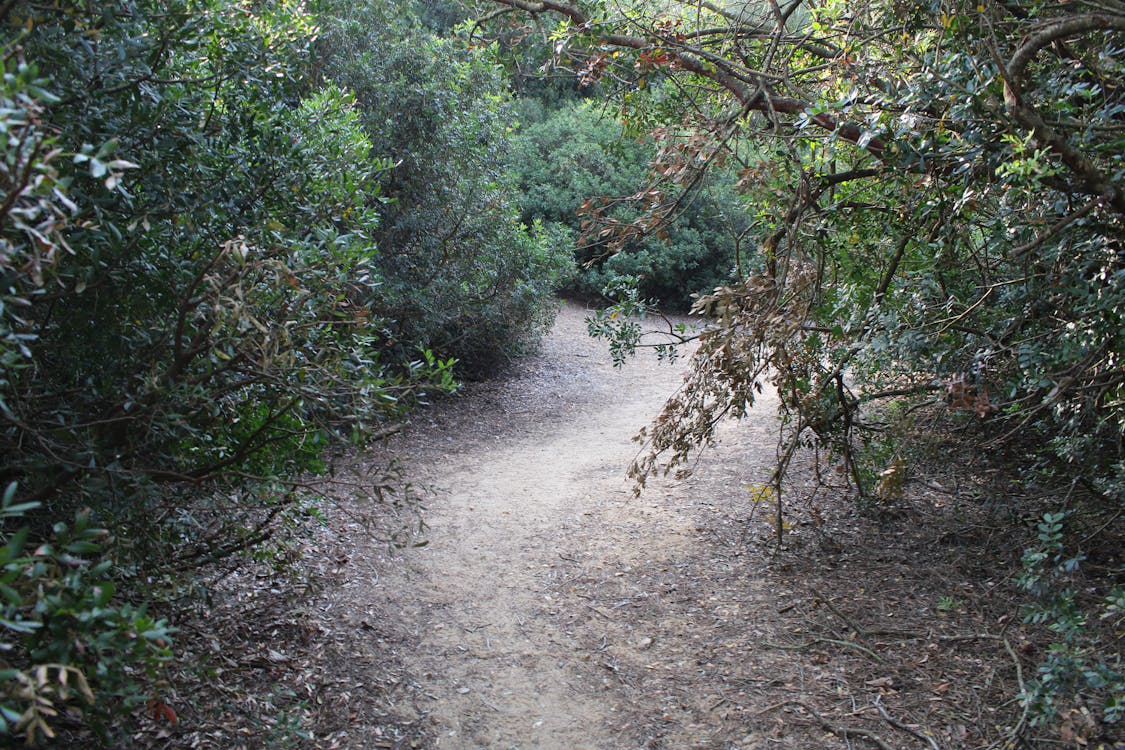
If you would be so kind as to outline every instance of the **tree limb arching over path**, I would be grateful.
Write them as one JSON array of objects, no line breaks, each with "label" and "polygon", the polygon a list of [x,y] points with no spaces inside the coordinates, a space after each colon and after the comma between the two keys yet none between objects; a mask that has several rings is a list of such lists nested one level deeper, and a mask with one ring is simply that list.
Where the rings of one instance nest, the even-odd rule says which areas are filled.
[{"label": "tree limb arching over path", "polygon": [[[841,43],[801,27],[794,17],[805,4],[804,0],[741,8],[697,0],[650,11],[619,9],[620,18],[602,9],[603,18],[586,11],[580,4],[541,0],[494,0],[505,9],[536,16],[551,15],[567,20],[576,35],[587,37],[579,46],[602,50],[623,49],[650,55],[645,61],[672,73],[679,69],[712,83],[738,106],[725,116],[732,125],[751,112],[764,113],[777,129],[780,117],[802,116],[825,131],[854,144],[891,168],[926,171],[921,165],[903,162],[901,147],[910,148],[909,142],[896,144],[879,135],[876,128],[831,114],[825,102],[809,97],[817,89],[803,78],[817,69],[848,68],[853,62],[851,48],[866,43],[861,39],[846,39]],[[1098,199],[1118,213],[1125,213],[1125,190],[1068,139],[1068,134],[1048,124],[1035,107],[1020,97],[1029,64],[1051,44],[1061,44],[1064,39],[1100,32],[1125,30],[1125,13],[1118,5],[1092,6],[1099,11],[1029,22],[1009,32],[1020,43],[1007,53],[999,48],[1006,41],[1003,34],[981,42],[994,58],[1004,80],[1004,102],[990,102],[991,116],[1001,121],[1010,118],[1029,131],[1064,163],[1076,179],[1075,189]],[[903,82],[855,78],[860,101],[886,96],[892,101]],[[674,19],[678,11],[690,12],[694,7],[696,16],[714,18],[714,25],[684,33]],[[789,59],[795,50],[807,53],[821,63],[803,70],[793,68]],[[950,170],[958,166],[950,163],[937,168]],[[867,12],[856,9],[857,18]],[[617,33],[626,28],[636,33]],[[986,6],[976,8],[983,16]]]},{"label": "tree limb arching over path", "polygon": [[[907,395],[917,401],[972,381],[971,401],[951,398],[992,432],[988,447],[1014,446],[1032,433],[1044,439],[1031,451],[1083,485],[1116,488],[1100,496],[1116,498],[1125,481],[1120,465],[1122,401],[1106,397],[1125,386],[1120,365],[1125,184],[1120,145],[1125,8],[1119,0],[1062,4],[945,1],[933,4],[809,2],[719,4],[701,0],[654,4],[495,0],[504,12],[481,24],[523,38],[537,28],[550,46],[544,66],[576,73],[582,85],[610,92],[625,135],[652,138],[659,148],[646,185],[627,198],[592,198],[582,205],[584,239],[613,253],[673,222],[710,170],[736,171],[740,195],[731,206],[755,217],[736,279],[697,300],[697,308],[723,322],[702,342],[690,394],[653,430],[654,451],[638,465],[640,476],[663,460],[684,461],[724,413],[740,414],[766,378],[777,388],[792,424],[791,447],[808,435],[824,449],[844,451],[859,493],[867,496],[887,464],[864,471],[854,459],[880,427],[865,423],[867,407]],[[641,215],[630,221],[618,217],[625,202]]]}]

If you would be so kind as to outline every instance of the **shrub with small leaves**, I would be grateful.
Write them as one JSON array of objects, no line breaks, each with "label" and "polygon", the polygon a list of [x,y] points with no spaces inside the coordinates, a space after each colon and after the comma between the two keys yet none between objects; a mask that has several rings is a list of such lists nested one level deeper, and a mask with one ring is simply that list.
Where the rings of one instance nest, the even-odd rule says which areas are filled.
[{"label": "shrub with small leaves", "polygon": [[[1024,552],[1023,569],[1017,580],[1018,584],[1034,598],[1025,611],[1025,622],[1045,627],[1052,635],[1052,641],[1034,679],[1026,684],[1020,698],[1027,710],[1030,723],[1034,726],[1048,725],[1081,696],[1094,697],[1102,704],[1102,720],[1106,723],[1118,723],[1125,714],[1125,671],[1120,659],[1102,640],[1090,619],[1099,607],[1082,601],[1074,586],[1085,558],[1081,552],[1068,552],[1065,542],[1066,512],[1044,513],[1038,525],[1038,544]],[[1125,612],[1125,589],[1117,585],[1100,601],[1100,620],[1110,625],[1113,632],[1118,632]]]},{"label": "shrub with small leaves", "polygon": [[77,512],[72,523],[55,523],[51,540],[33,544],[23,517],[34,505],[14,503],[15,484],[5,489],[0,514],[0,735],[25,737],[29,743],[54,736],[55,718],[68,709],[78,709],[102,732],[108,731],[109,719],[144,702],[164,662],[169,659],[172,629],[165,620],[152,618],[142,607],[117,599],[113,567],[104,552],[109,532],[91,525],[90,512]]}]

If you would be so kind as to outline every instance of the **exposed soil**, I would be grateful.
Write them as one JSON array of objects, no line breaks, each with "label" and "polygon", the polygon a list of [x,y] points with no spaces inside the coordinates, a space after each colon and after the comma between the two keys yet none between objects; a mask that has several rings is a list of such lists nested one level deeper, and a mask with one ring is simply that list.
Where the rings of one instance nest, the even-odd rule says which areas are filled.
[{"label": "exposed soil", "polygon": [[[356,516],[337,508],[306,556],[318,570],[319,594],[303,607],[264,607],[256,616],[262,678],[291,686],[279,718],[239,730],[247,745],[282,746],[262,734],[314,748],[580,749],[679,748],[980,748],[1009,746],[1019,719],[1017,664],[1032,670],[1040,646],[1017,632],[1006,574],[1020,548],[994,510],[967,503],[954,475],[918,479],[906,496],[860,517],[848,489],[825,481],[835,470],[825,461],[814,485],[815,457],[807,456],[805,481],[792,486],[792,525],[780,550],[750,488],[766,480],[776,454],[775,404],[768,395],[743,423],[728,425],[686,478],[653,480],[638,499],[624,473],[640,446],[631,439],[678,386],[684,367],[642,356],[615,370],[601,344],[586,337],[583,308],[567,304],[540,354],[515,366],[506,378],[470,385],[463,397],[440,403],[359,465],[356,481],[379,484],[389,455],[424,500],[424,529],[393,554]],[[292,714],[312,735],[302,742],[282,730]],[[1075,713],[1072,736],[1095,738],[1105,728],[1085,727]],[[191,746],[218,746],[199,734]]]},{"label": "exposed soil", "polygon": [[461,400],[441,406],[387,447],[403,460],[406,475],[427,487],[425,544],[381,570],[377,584],[367,575],[352,576],[337,594],[352,607],[369,600],[395,616],[394,639],[412,647],[399,655],[421,698],[416,707],[432,722],[426,746],[446,748],[568,748],[629,746],[631,705],[613,665],[628,650],[652,649],[657,633],[632,632],[636,602],[609,601],[594,589],[596,582],[639,584],[635,571],[647,575],[669,566],[692,545],[692,519],[657,501],[635,500],[623,472],[639,448],[631,439],[654,415],[682,378],[682,368],[644,356],[622,368],[613,368],[602,346],[585,335],[584,310],[570,304],[563,311],[542,352],[502,380],[473,385]]}]

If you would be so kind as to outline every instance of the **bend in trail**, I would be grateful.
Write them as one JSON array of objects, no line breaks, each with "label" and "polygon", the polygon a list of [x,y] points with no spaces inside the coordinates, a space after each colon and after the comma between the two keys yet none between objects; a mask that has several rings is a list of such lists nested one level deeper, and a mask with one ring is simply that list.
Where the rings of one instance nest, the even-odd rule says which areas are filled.
[{"label": "bend in trail", "polygon": [[[384,748],[599,750],[845,750],[855,747],[991,748],[1009,740],[999,706],[1009,705],[1020,679],[1003,646],[981,637],[1009,617],[1012,604],[997,600],[994,570],[1005,563],[1003,547],[987,554],[989,536],[970,544],[948,542],[989,527],[987,509],[976,516],[938,491],[901,497],[876,524],[858,518],[838,463],[806,455],[800,513],[789,500],[787,550],[776,549],[763,486],[768,483],[777,448],[776,395],[724,432],[684,478],[652,480],[638,499],[624,476],[639,447],[632,439],[680,384],[683,370],[642,356],[614,370],[602,345],[586,337],[583,309],[567,305],[539,355],[525,360],[506,378],[471,385],[463,397],[439,405],[389,442],[412,480],[428,486],[426,546],[388,560],[353,519],[325,538],[330,586],[319,601],[323,658],[315,700],[324,707],[316,746],[325,750]],[[935,613],[935,604],[953,590],[968,603],[960,613]],[[381,460],[373,455],[354,469],[374,474]]]},{"label": "bend in trail", "polygon": [[[660,596],[680,596],[685,586],[671,582],[694,543],[691,515],[676,508],[694,502],[690,483],[655,482],[643,497],[635,500],[624,472],[640,447],[631,438],[652,419],[682,380],[684,364],[669,365],[644,355],[615,370],[601,345],[586,338],[583,309],[568,304],[541,352],[511,378],[474,387],[461,401],[436,410],[390,446],[405,461],[408,476],[428,486],[426,546],[410,553],[366,592],[399,613],[418,645],[403,656],[422,696],[418,709],[435,724],[435,748],[620,748],[658,739],[643,725],[646,714],[664,728],[656,733],[670,740],[672,718],[692,721],[660,689],[686,686],[698,671],[691,659],[676,660],[698,635],[684,616],[662,622]],[[630,668],[656,658],[663,665],[641,678],[629,677]],[[769,447],[772,420],[765,419],[757,437]],[[697,740],[708,736],[704,728],[681,728]],[[639,678],[656,691],[650,694],[637,683]]]}]

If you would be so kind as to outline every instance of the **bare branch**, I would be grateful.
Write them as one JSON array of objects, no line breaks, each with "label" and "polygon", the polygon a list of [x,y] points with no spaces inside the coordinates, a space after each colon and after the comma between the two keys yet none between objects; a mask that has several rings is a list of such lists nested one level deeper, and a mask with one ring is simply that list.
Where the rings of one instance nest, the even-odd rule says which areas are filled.
[{"label": "bare branch", "polygon": [[1019,247],[1012,250],[1012,257],[1019,258],[1035,249],[1056,236],[1075,221],[1086,216],[1100,205],[1108,201],[1113,196],[1107,195],[1101,195],[1093,198],[1076,211],[1068,215],[1053,225],[1044,233],[1033,240]]}]

